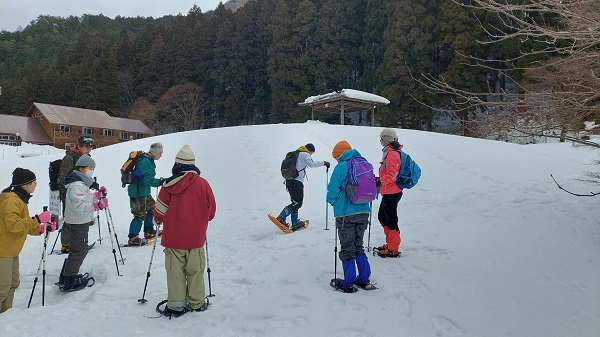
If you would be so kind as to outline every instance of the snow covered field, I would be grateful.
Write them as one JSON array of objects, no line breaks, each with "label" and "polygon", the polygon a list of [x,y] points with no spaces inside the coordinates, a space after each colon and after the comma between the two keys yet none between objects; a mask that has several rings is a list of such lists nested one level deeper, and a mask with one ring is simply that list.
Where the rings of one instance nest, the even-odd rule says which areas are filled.
[{"label": "snow covered field", "polygon": [[[328,176],[324,168],[308,169],[301,218],[312,220],[308,230],[284,236],[265,216],[277,212],[290,201],[278,169],[285,153],[311,141],[317,147],[313,159],[333,162],[331,150],[337,141],[345,139],[375,165],[381,157],[378,135],[382,128],[330,125],[313,121],[303,124],[249,126],[193,131],[133,141],[93,150],[99,184],[106,185],[119,241],[125,242],[131,217],[126,190],[120,187],[118,171],[130,150],[148,150],[151,142],[161,141],[165,147],[164,157],[156,163],[158,176],[168,177],[177,151],[187,142],[195,152],[197,165],[211,185],[217,199],[217,214],[208,231],[208,251],[213,296],[208,312],[189,313],[177,319],[156,318],[155,305],[167,297],[163,251],[157,246],[144,304],[139,304],[153,247],[124,248],[125,265],[120,265],[121,277],[117,275],[104,214],[100,219],[102,242],[89,252],[80,272],[89,272],[96,280],[94,287],[73,293],[62,293],[52,283],[56,282],[64,256],[48,255],[45,307],[41,306],[41,274],[30,310],[26,308],[43,247],[43,237],[29,237],[20,256],[21,285],[15,295],[14,308],[0,316],[0,336],[107,336],[130,335],[157,336],[347,336],[462,336],[593,337],[600,336],[600,197],[574,197],[558,189],[550,177],[551,172],[565,188],[581,193],[598,192],[600,187],[585,181],[590,173],[599,173],[597,150],[558,143],[527,146],[409,130],[396,130],[405,149],[421,167],[424,173],[418,186],[406,192],[399,205],[402,258],[384,259],[370,256],[372,278],[380,290],[350,294],[333,291],[328,283],[334,276],[334,232],[332,211],[326,220],[325,188]],[[7,187],[16,165],[34,170],[40,183],[29,205],[32,215],[48,204],[48,162],[62,157],[64,152],[49,147],[21,146],[17,154],[14,147],[4,146],[0,167],[0,188]],[[384,237],[376,218],[379,202],[375,200],[370,246],[380,246]],[[90,242],[99,238],[97,226],[90,228]],[[21,159],[22,153],[37,155]],[[343,276],[338,261],[338,277]],[[57,236],[51,233],[50,245]]]}]

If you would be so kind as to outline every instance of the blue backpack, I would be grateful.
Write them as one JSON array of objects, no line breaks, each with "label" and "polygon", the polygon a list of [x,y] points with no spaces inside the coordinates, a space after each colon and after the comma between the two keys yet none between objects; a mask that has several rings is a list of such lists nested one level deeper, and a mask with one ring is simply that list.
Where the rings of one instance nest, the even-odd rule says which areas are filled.
[{"label": "blue backpack", "polygon": [[356,204],[362,204],[371,202],[377,197],[377,190],[373,170],[373,166],[365,158],[358,156],[348,160],[347,182],[345,188],[346,194],[351,203]]},{"label": "blue backpack", "polygon": [[410,189],[415,186],[418,182],[421,176],[421,170],[417,163],[415,163],[409,155],[400,150],[395,150],[400,153],[401,159],[401,164],[400,171],[397,177],[396,184],[399,187],[403,189]]}]

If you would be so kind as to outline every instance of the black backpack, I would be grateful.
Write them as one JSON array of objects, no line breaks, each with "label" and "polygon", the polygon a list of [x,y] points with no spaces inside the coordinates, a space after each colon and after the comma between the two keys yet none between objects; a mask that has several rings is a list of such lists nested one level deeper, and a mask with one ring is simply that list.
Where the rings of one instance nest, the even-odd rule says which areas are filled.
[{"label": "black backpack", "polygon": [[296,164],[300,151],[296,150],[287,153],[285,158],[282,162],[281,167],[281,172],[282,176],[286,179],[292,179],[298,177],[299,172],[296,168]]},{"label": "black backpack", "polygon": [[58,184],[58,180],[59,172],[62,160],[63,159],[58,159],[49,163],[49,182],[50,190],[53,191],[58,191],[59,189]]}]

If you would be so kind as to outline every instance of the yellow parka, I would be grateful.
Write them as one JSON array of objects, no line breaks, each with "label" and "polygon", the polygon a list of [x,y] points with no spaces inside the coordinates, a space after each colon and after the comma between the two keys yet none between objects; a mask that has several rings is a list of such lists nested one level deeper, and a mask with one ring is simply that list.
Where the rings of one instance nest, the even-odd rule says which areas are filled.
[{"label": "yellow parka", "polygon": [[16,257],[20,254],[28,234],[37,236],[41,235],[37,229],[39,224],[37,220],[30,217],[27,205],[15,192],[5,192],[0,194],[0,257]]}]

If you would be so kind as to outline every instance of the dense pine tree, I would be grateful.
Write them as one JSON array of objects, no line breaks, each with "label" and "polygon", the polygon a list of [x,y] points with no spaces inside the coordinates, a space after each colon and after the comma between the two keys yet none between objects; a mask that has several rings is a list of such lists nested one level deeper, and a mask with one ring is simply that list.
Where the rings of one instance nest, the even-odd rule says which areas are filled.
[{"label": "dense pine tree", "polygon": [[[520,46],[512,41],[489,48],[475,42],[484,36],[474,15],[485,25],[494,20],[480,13],[471,13],[453,2],[438,0],[256,0],[233,12],[221,5],[205,14],[196,5],[186,14],[155,19],[118,17],[113,20],[102,15],[86,15],[66,18],[41,16],[22,31],[0,33],[0,85],[4,88],[0,100],[0,113],[22,114],[35,101],[103,110],[115,115],[126,116],[133,112],[149,121],[157,110],[151,107],[173,87],[183,84],[196,85],[206,100],[202,105],[199,127],[304,121],[309,117],[310,109],[297,107],[306,97],[348,88],[358,89],[382,95],[392,101],[389,106],[378,108],[376,119],[382,125],[431,130],[435,112],[452,107],[448,97],[427,94],[415,79],[424,75],[444,79],[453,85],[478,91],[488,90],[488,73],[466,65],[465,54],[481,57],[509,58],[517,54]],[[491,73],[490,92],[505,85],[504,79]],[[178,129],[168,118],[156,125],[163,132]],[[336,122],[338,115],[318,115],[328,121]]]}]

